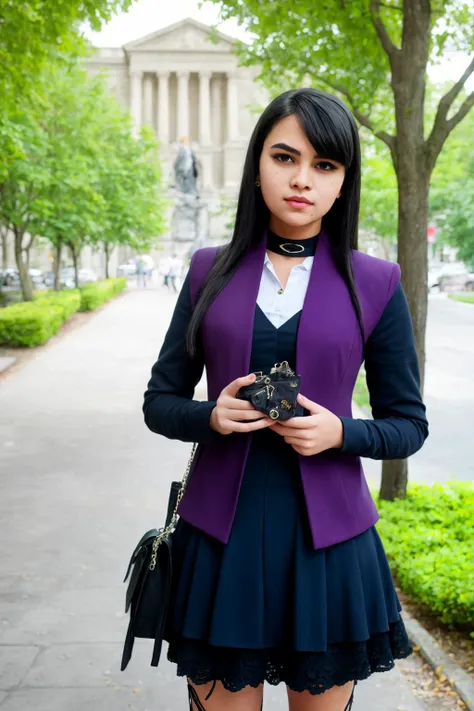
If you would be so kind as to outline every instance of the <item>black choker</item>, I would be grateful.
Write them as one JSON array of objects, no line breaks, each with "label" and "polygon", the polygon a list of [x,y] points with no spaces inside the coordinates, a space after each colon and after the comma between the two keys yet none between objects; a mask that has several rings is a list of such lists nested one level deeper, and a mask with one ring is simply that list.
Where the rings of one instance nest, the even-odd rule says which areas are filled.
[{"label": "black choker", "polygon": [[309,257],[315,255],[319,235],[299,240],[287,239],[283,238],[268,230],[267,235],[267,249],[275,253],[290,257]]}]

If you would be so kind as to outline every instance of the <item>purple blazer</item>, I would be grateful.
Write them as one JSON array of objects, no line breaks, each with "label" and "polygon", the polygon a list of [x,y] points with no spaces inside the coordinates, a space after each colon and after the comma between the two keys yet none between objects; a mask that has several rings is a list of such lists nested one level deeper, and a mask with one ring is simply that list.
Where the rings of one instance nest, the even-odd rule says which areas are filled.
[{"label": "purple blazer", "polygon": [[[352,417],[351,406],[353,389],[363,360],[363,346],[356,314],[346,284],[338,272],[331,255],[328,237],[323,231],[320,237],[301,316],[297,339],[296,370],[302,376],[301,393],[342,417]],[[337,450],[329,450],[314,456],[299,456],[301,475],[314,548],[323,548],[351,538],[370,528],[378,519],[378,513],[369,491],[359,457],[345,454]],[[211,305],[203,320],[201,331],[208,386],[208,400],[216,400],[223,388],[235,379],[249,373],[255,309],[267,241],[263,238],[247,252],[236,273]],[[228,541],[234,518],[242,479],[252,435],[236,433],[201,446],[186,491],[179,508],[179,515],[186,521],[224,543]],[[353,251],[354,274],[363,316],[366,339],[370,336],[400,281],[399,265]],[[192,303],[196,303],[200,289],[215,258],[216,248],[205,248],[194,253],[190,270]]]}]

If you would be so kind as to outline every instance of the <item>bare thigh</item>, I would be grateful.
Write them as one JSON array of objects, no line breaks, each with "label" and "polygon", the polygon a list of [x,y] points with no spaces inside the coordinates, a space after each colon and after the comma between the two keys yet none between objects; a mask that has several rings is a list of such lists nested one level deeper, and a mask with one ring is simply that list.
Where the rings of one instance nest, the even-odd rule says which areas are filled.
[{"label": "bare thigh", "polygon": [[307,691],[300,693],[288,689],[289,707],[290,711],[345,711],[354,687],[354,683],[352,681],[343,686],[336,686],[319,695],[312,695]]},{"label": "bare thigh", "polygon": [[217,683],[209,699],[206,698],[211,690],[213,685],[212,683],[201,685],[194,685],[188,682],[197,696],[198,701],[194,698],[190,707],[191,711],[224,711],[261,711],[263,695],[263,684],[257,688],[245,687],[242,691],[234,693],[227,691],[219,681]]}]

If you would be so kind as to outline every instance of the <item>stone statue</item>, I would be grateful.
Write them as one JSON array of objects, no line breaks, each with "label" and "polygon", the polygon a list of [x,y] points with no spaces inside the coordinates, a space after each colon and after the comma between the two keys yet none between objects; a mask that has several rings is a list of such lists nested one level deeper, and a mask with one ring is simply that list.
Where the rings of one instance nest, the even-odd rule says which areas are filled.
[{"label": "stone statue", "polygon": [[198,176],[196,158],[187,137],[182,139],[178,154],[174,164],[175,178],[175,183],[176,189],[185,194],[194,195],[198,194],[196,181]]},{"label": "stone statue", "polygon": [[204,246],[209,230],[209,214],[207,206],[199,196],[197,185],[198,170],[196,158],[191,146],[189,138],[185,137],[181,140],[174,166],[176,198],[172,220],[172,243],[192,243],[194,248]]}]

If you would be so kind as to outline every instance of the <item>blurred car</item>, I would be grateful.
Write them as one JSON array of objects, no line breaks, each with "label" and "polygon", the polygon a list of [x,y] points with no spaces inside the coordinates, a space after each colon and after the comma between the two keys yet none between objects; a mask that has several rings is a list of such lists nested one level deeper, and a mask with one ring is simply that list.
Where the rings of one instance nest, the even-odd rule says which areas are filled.
[{"label": "blurred car", "polygon": [[[60,281],[60,288],[75,288],[75,272],[73,267],[66,267],[61,269],[59,277]],[[95,283],[99,280],[96,274],[93,270],[86,268],[82,268],[78,270],[78,275],[79,287],[89,283]],[[45,277],[48,288],[54,288],[55,276],[54,272],[48,272]]]},{"label": "blurred car", "polygon": [[473,273],[469,273],[468,278],[468,279],[465,284],[465,290],[468,291],[473,292],[474,290],[474,271]]},{"label": "blurred car", "polygon": [[137,270],[136,265],[134,260],[133,260],[126,263],[122,264],[117,267],[117,277],[127,277],[134,276]]},{"label": "blurred car", "polygon": [[441,292],[456,291],[462,291],[467,288],[469,280],[469,272],[465,264],[458,262],[444,263],[431,267],[428,273],[428,287],[430,291],[437,290]]},{"label": "blurred car", "polygon": [[98,277],[96,273],[92,269],[86,268],[81,268],[78,273],[79,285],[81,286],[90,283],[95,283],[98,281]]},{"label": "blurred car", "polygon": [[[8,287],[19,287],[20,283],[19,272],[17,268],[8,268],[3,270],[1,278],[2,280],[2,285]],[[38,269],[30,268],[28,272],[34,288],[46,288],[45,276],[42,271]]]}]

